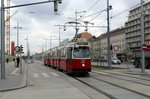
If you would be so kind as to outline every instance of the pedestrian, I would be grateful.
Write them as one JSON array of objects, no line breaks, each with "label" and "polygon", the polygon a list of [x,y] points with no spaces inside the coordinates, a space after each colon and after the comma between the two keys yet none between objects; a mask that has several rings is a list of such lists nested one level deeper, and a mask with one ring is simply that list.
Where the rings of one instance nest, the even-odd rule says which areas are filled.
[{"label": "pedestrian", "polygon": [[13,58],[13,62],[15,62],[15,58]]},{"label": "pedestrian", "polygon": [[14,66],[16,66],[15,61],[17,59],[13,58]]},{"label": "pedestrian", "polygon": [[9,61],[9,60],[7,57],[6,59],[7,65]]},{"label": "pedestrian", "polygon": [[17,67],[19,67],[20,59],[18,56],[16,60],[17,62]]}]

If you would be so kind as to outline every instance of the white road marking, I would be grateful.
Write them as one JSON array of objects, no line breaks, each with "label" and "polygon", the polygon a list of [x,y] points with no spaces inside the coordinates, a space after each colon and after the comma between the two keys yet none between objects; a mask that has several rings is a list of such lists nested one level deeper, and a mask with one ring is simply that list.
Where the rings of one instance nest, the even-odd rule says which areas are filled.
[{"label": "white road marking", "polygon": [[37,73],[33,73],[33,77],[35,78],[39,78],[39,74]]},{"label": "white road marking", "polygon": [[16,70],[12,70],[14,71],[10,74],[13,75],[18,75],[17,70],[18,72],[19,68],[14,69]]},{"label": "white road marking", "polygon": [[51,77],[46,73],[42,73],[43,76],[46,77]]},{"label": "white road marking", "polygon": [[50,72],[51,75],[59,77],[57,76],[61,76],[59,75],[58,74],[54,72]]}]

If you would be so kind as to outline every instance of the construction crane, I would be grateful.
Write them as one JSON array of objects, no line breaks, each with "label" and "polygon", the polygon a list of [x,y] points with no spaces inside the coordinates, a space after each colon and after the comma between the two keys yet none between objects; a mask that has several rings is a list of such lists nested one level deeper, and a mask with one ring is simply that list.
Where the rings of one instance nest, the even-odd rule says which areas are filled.
[{"label": "construction crane", "polygon": [[15,11],[12,15],[5,20],[5,22],[9,21],[17,12],[18,14],[18,11]]},{"label": "construction crane", "polygon": [[[5,43],[6,41],[5,45],[6,43],[5,48],[5,52],[8,54],[10,54],[10,9],[6,9],[5,12],[6,10],[6,19],[7,19],[9,20],[5,21]],[[7,6],[10,6],[10,0],[7,0]]]},{"label": "construction crane", "polygon": [[[9,56],[10,54],[10,19],[17,13],[19,12],[17,11],[15,11],[10,17],[10,9],[6,9],[5,12],[6,10],[6,14],[5,27],[5,43],[6,41],[5,46],[5,51]],[[10,0],[7,0],[7,5],[9,8],[10,4]]]}]

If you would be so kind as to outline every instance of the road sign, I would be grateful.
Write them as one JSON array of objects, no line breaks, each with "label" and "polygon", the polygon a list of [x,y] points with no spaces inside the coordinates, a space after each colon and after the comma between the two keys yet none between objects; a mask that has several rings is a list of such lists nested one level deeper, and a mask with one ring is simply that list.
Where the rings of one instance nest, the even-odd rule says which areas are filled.
[{"label": "road sign", "polygon": [[20,51],[20,47],[18,46],[16,46],[15,49],[16,52],[19,52]]},{"label": "road sign", "polygon": [[142,50],[145,51],[148,49],[146,44],[143,44],[142,46]]},{"label": "road sign", "polygon": [[113,47],[114,51],[118,51],[119,50],[119,46],[116,45]]}]

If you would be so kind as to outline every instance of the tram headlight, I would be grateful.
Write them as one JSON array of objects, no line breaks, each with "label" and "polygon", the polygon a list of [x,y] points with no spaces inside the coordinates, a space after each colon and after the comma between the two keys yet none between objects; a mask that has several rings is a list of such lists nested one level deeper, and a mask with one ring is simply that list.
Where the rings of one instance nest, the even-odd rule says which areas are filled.
[{"label": "tram headlight", "polygon": [[85,67],[85,64],[82,64],[82,67]]}]

